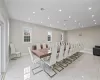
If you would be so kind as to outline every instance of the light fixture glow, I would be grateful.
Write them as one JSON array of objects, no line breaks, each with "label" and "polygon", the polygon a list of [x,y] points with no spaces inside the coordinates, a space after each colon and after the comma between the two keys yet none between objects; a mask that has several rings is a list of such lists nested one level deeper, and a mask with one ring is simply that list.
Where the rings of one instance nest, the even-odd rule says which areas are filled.
[{"label": "light fixture glow", "polygon": [[60,12],[63,10],[59,9],[59,13]]},{"label": "light fixture glow", "polygon": [[76,23],[76,20],[75,21]]},{"label": "light fixture glow", "polygon": [[96,23],[95,22],[95,24],[96,24]]},{"label": "light fixture glow", "polygon": [[71,16],[68,17],[71,18]]},{"label": "light fixture glow", "polygon": [[65,23],[64,26],[66,25]]},{"label": "light fixture glow", "polygon": [[43,23],[42,20],[41,23]]},{"label": "light fixture glow", "polygon": [[90,10],[93,8],[91,7],[87,8]]},{"label": "light fixture glow", "polygon": [[92,15],[92,19],[94,16],[95,15]]},{"label": "light fixture glow", "polygon": [[81,77],[84,78],[84,76]]},{"label": "light fixture glow", "polygon": [[32,13],[35,14],[35,12]]},{"label": "light fixture glow", "polygon": [[97,20],[92,20],[95,22]]},{"label": "light fixture glow", "polygon": [[47,18],[50,19],[50,17]]}]

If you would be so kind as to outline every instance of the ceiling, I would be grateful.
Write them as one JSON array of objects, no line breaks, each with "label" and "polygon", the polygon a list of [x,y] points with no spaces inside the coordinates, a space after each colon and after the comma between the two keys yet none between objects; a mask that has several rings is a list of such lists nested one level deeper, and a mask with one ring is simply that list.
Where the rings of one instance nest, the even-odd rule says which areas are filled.
[{"label": "ceiling", "polygon": [[100,0],[5,0],[6,2],[6,3],[8,10],[10,18],[11,18],[19,20],[28,22],[38,24],[44,25],[44,26],[56,28],[64,30],[69,30],[79,28],[89,27],[93,26],[100,25]]}]

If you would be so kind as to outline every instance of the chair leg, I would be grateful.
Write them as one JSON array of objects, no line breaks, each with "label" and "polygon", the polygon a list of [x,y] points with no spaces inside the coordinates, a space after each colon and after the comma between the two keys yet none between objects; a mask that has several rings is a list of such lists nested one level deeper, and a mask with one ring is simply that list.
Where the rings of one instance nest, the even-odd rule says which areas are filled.
[{"label": "chair leg", "polygon": [[[54,70],[55,69],[60,72],[64,69],[60,64],[56,63],[54,66]],[[60,70],[56,67],[62,68]]]},{"label": "chair leg", "polygon": [[65,59],[62,61],[67,64],[71,64],[71,62]]},{"label": "chair leg", "polygon": [[[50,78],[51,76],[51,78],[55,76],[57,74],[55,70],[53,69],[51,70],[55,73],[52,75],[50,75],[45,69],[44,72],[48,74],[46,75],[49,75]],[[51,67],[50,66],[50,68],[51,68]]]},{"label": "chair leg", "polygon": [[37,67],[33,69],[32,70],[33,74],[35,75],[44,70],[41,70],[35,73],[34,70],[40,67],[39,65],[38,67]]},{"label": "chair leg", "polygon": [[68,58],[64,59],[70,62],[68,63],[71,64],[72,62],[72,60]]},{"label": "chair leg", "polygon": [[68,66],[69,65],[62,60],[61,62],[56,62],[59,64],[64,68]]}]

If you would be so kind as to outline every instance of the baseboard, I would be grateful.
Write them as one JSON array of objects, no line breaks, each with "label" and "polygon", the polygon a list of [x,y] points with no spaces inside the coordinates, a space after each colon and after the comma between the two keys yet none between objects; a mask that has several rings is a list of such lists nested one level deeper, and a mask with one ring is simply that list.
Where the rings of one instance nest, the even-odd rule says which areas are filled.
[{"label": "baseboard", "polygon": [[93,54],[93,50],[91,49],[84,48],[84,50],[79,51],[82,52],[90,54]]},{"label": "baseboard", "polygon": [[21,56],[25,56],[30,54],[29,53],[21,53]]}]

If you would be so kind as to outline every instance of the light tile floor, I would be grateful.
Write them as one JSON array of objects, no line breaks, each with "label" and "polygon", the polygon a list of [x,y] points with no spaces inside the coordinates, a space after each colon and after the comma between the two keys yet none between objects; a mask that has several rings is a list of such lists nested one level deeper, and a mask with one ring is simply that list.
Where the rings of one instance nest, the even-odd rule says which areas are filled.
[{"label": "light tile floor", "polygon": [[[67,67],[62,71],[61,72],[57,72],[58,74],[52,78],[49,77],[46,73],[42,71],[41,73],[34,75],[33,75],[31,71],[30,75],[31,75],[29,80],[100,80],[100,57],[91,55],[92,54],[84,54],[74,62]],[[31,59],[30,61],[30,56],[28,55],[26,56],[24,56],[16,60],[11,60],[9,65],[8,70],[5,76],[5,80],[24,80],[24,68],[29,67],[27,66],[32,66]]]}]

